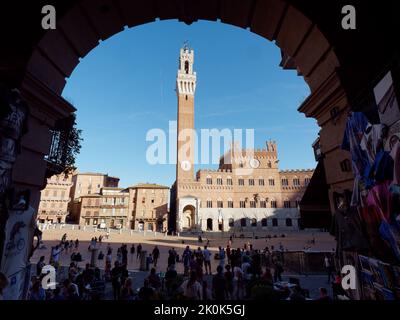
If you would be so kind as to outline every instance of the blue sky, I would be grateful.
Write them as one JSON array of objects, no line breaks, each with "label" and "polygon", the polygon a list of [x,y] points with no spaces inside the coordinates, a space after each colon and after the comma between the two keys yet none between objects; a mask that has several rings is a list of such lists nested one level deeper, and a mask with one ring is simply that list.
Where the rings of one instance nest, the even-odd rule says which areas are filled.
[{"label": "blue sky", "polygon": [[[149,165],[146,160],[146,150],[152,143],[145,140],[148,129],[159,128],[168,132],[169,121],[176,121],[177,99],[174,89],[178,64],[179,50],[187,39],[195,52],[194,68],[197,73],[197,87],[195,101],[195,121],[196,129],[206,128],[255,129],[255,148],[263,148],[267,139],[277,140],[281,169],[315,168],[311,144],[316,138],[319,130],[315,120],[309,119],[297,112],[297,108],[310,92],[302,77],[298,77],[296,71],[286,71],[279,68],[280,50],[274,44],[246,30],[220,23],[201,21],[190,26],[174,21],[164,21],[143,25],[124,31],[101,43],[82,60],[68,80],[63,96],[76,106],[78,127],[83,130],[84,141],[77,162],[79,171],[103,172],[120,178],[123,187],[140,182],[154,182],[171,186],[175,178],[175,166],[170,164],[162,165]],[[201,165],[195,168],[213,167]]]}]

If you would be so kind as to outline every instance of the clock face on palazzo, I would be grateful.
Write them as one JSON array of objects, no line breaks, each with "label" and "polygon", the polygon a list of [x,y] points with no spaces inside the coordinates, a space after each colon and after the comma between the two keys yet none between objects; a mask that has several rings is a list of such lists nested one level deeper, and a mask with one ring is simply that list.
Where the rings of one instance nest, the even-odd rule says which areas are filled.
[{"label": "clock face on palazzo", "polygon": [[259,160],[253,158],[253,159],[250,160],[250,164],[251,168],[255,169],[259,167],[260,165],[260,164]]},{"label": "clock face on palazzo", "polygon": [[182,161],[180,165],[182,170],[187,171],[189,171],[191,169],[191,165],[190,161],[186,160]]}]

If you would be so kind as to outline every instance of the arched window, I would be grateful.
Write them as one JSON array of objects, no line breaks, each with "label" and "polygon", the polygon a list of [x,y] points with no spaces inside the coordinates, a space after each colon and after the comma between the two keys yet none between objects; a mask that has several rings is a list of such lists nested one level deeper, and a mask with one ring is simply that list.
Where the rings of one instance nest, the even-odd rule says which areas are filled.
[{"label": "arched window", "polygon": [[246,219],[247,220],[246,218],[243,218],[239,221],[241,221],[241,225],[242,227],[246,227],[247,223]]},{"label": "arched window", "polygon": [[272,226],[274,227],[278,227],[278,219],[277,218],[273,218],[272,221]]},{"label": "arched window", "polygon": [[185,73],[188,74],[189,72],[189,61],[186,60],[185,63]]},{"label": "arched window", "polygon": [[257,227],[257,219],[253,218],[252,220],[251,218],[251,226],[253,227]]},{"label": "arched window", "polygon": [[267,227],[267,219],[265,218],[264,217],[261,221],[262,228],[263,227]]},{"label": "arched window", "polygon": [[234,220],[235,219],[231,218],[229,220],[229,227],[234,227]]},{"label": "arched window", "polygon": [[286,221],[286,226],[288,227],[292,227],[293,223],[292,224],[292,219],[291,218],[287,218]]}]

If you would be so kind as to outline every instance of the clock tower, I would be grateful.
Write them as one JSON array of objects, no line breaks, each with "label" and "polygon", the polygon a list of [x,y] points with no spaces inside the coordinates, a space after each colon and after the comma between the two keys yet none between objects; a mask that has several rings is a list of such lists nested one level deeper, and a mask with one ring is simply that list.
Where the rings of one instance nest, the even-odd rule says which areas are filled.
[{"label": "clock tower", "polygon": [[179,64],[176,83],[176,89],[178,102],[177,127],[177,155],[176,178],[177,185],[181,182],[190,182],[194,180],[194,162],[195,142],[194,119],[194,100],[196,85],[196,73],[193,69],[194,59],[194,52],[186,43],[180,51]]}]

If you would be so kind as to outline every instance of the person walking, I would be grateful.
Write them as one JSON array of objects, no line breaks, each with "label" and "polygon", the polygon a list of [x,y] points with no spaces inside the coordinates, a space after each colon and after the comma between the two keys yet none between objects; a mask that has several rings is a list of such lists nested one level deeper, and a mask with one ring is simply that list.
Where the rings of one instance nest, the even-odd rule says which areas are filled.
[{"label": "person walking", "polygon": [[182,258],[184,266],[184,275],[188,275],[190,267],[191,257],[191,252],[189,248],[189,246],[187,246],[182,255]]},{"label": "person walking", "polygon": [[134,258],[135,252],[135,246],[136,245],[132,244],[130,250],[131,257],[131,261],[132,263]]},{"label": "person walking", "polygon": [[209,274],[211,274],[211,253],[208,249],[207,246],[205,246],[203,251],[204,265],[207,276]]},{"label": "person walking", "polygon": [[223,269],[225,265],[225,252],[224,248],[220,247],[219,248],[219,264]]},{"label": "person walking", "polygon": [[114,300],[120,300],[121,288],[122,268],[121,270],[120,264],[117,260],[114,265],[114,267],[111,271],[111,279],[113,290],[113,294]]},{"label": "person walking", "polygon": [[233,278],[234,276],[231,270],[231,266],[230,265],[226,265],[225,268],[226,270],[224,276],[226,280],[227,292],[227,297],[230,299],[234,298],[233,297]]},{"label": "person walking", "polygon": [[281,282],[282,280],[282,274],[284,270],[281,262],[279,261],[281,260],[276,260],[276,261],[274,265],[274,282]]},{"label": "person walking", "polygon": [[125,244],[123,244],[121,248],[122,262],[123,265],[127,265],[128,263],[128,254],[127,245]]},{"label": "person walking", "polygon": [[142,245],[139,243],[137,247],[137,259],[139,259],[142,251]]},{"label": "person walking", "polygon": [[333,268],[330,260],[328,256],[326,254],[324,260],[324,265],[326,270],[328,279],[327,278],[327,283],[330,283],[332,278],[334,281],[335,279],[333,275]]},{"label": "person walking", "polygon": [[36,268],[37,272],[36,272],[38,277],[40,277],[42,273],[42,270],[45,265],[45,256],[41,256],[37,264]]},{"label": "person walking", "polygon": [[157,263],[160,255],[160,252],[157,246],[155,246],[152,252],[153,262],[154,263],[154,267],[157,267]]}]

